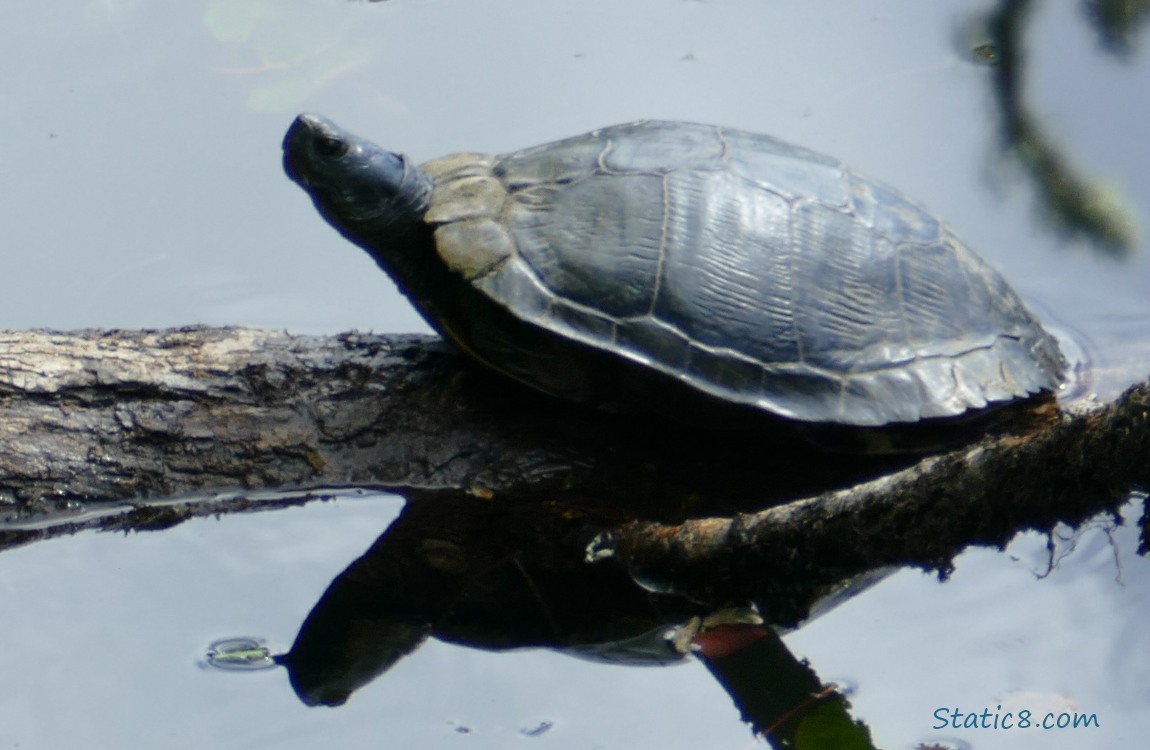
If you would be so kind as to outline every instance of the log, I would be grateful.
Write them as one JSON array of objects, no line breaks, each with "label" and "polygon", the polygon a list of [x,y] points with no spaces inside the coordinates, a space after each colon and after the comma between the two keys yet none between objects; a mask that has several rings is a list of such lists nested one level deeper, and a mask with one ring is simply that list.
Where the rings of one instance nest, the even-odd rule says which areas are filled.
[{"label": "log", "polygon": [[[925,459],[914,466],[846,489],[831,491],[748,514],[688,520],[678,525],[637,520],[600,536],[589,549],[591,559],[615,558],[651,589],[710,602],[745,597],[771,602],[773,623],[801,620],[811,601],[863,572],[894,566],[915,566],[949,574],[954,556],[971,544],[1002,548],[1020,530],[1048,532],[1060,523],[1075,527],[1103,512],[1116,516],[1131,492],[1150,487],[1150,384],[1144,383],[1128,389],[1116,402],[1095,411],[1067,417],[1033,435],[987,439],[969,448]],[[1149,513],[1142,511],[1140,554],[1146,554]]]},{"label": "log", "polygon": [[[486,493],[535,481],[571,464],[570,443],[551,438],[562,430],[533,428],[510,418],[495,431],[500,401],[531,401],[468,375],[466,363],[432,336],[350,334],[322,337],[237,328],[190,327],[166,330],[0,331],[0,514],[25,528],[61,525],[66,532],[99,524],[105,528],[110,510],[153,508],[117,522],[132,528],[165,526],[191,514],[248,509],[258,491],[298,488],[451,488]],[[148,499],[196,496],[187,502],[148,507]],[[318,495],[306,492],[282,502],[299,502]]]},{"label": "log", "polygon": [[[96,501],[167,496],[223,488],[291,487],[304,485],[462,483],[478,474],[476,461],[453,452],[451,441],[442,438],[472,416],[437,407],[436,394],[451,387],[441,359],[452,358],[427,337],[347,335],[329,338],[245,329],[194,327],[159,331],[7,332],[0,336],[0,498],[27,505],[55,498]],[[354,461],[357,452],[373,451],[366,470]],[[483,445],[470,458],[494,449]]]},{"label": "log", "polygon": [[[775,484],[771,493],[758,491],[763,469],[787,467],[791,459],[782,453],[770,459],[768,446],[735,433],[701,445],[690,427],[626,415],[607,415],[537,394],[480,369],[432,336],[353,334],[325,337],[236,328],[191,327],[156,331],[101,330],[0,332],[0,506],[10,518],[50,520],[77,510],[181,496],[232,493],[249,497],[262,490],[358,487],[394,490],[465,491],[481,497],[554,489],[574,497],[599,496],[603,506],[631,505],[624,517],[686,518],[702,498],[743,497],[755,507],[797,493],[814,479]],[[834,460],[835,472],[873,471],[873,461]]]},{"label": "log", "polygon": [[826,455],[789,436],[777,441],[746,432],[710,433],[658,419],[600,413],[540,396],[476,368],[433,337],[350,333],[325,338],[237,328],[193,327],[155,331],[0,332],[0,511],[6,519],[0,548],[81,528],[162,528],[194,515],[298,503],[350,487],[394,490],[414,501],[434,503],[437,493],[466,494],[516,507],[544,504],[557,513],[584,518],[597,555],[613,555],[646,584],[709,601],[747,592],[748,581],[776,602],[810,600],[810,591],[886,565],[910,563],[945,571],[954,552],[971,543],[1000,545],[1020,528],[1047,529],[1059,521],[1073,524],[1120,503],[1126,490],[1148,485],[1147,385],[1137,386],[1104,410],[1054,421],[1054,426],[1024,437],[989,438],[975,446],[930,458]]}]

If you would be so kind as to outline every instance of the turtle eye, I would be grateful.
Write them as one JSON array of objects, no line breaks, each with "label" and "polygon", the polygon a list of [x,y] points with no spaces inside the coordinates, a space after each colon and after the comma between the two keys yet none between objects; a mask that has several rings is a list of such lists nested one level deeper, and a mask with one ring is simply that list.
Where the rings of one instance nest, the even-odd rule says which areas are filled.
[{"label": "turtle eye", "polygon": [[336,158],[341,156],[347,152],[348,148],[348,143],[343,139],[327,136],[321,136],[315,140],[315,149],[318,154],[327,158]]}]

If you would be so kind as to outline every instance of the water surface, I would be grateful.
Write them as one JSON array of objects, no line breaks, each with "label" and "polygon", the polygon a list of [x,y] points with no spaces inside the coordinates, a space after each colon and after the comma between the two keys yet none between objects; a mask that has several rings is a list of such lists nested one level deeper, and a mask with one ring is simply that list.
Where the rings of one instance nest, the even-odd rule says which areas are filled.
[{"label": "water surface", "polygon": [[[968,18],[948,5],[917,2],[782,4],[754,0],[672,1],[395,0],[378,4],[329,0],[93,0],[65,5],[8,3],[0,11],[0,221],[4,228],[0,320],[5,328],[156,327],[195,323],[256,325],[314,333],[427,330],[372,261],[329,229],[280,170],[280,138],[297,111],[314,111],[420,160],[457,150],[506,151],[642,116],[695,120],[766,132],[827,153],[922,200],[1000,268],[1042,317],[1081,340],[1093,360],[1091,388],[1104,400],[1150,371],[1150,263],[1141,251],[1120,262],[1051,231],[1021,171],[1001,159],[988,68],[972,63],[961,42]],[[431,642],[338,710],[304,708],[280,671],[225,673],[197,666],[208,643],[222,636],[257,635],[284,649],[326,584],[380,534],[398,510],[395,499],[370,497],[252,516],[196,521],[163,533],[124,536],[89,533],[0,554],[0,627],[9,646],[0,657],[0,745],[26,747],[505,747],[513,741],[560,747],[747,747],[755,742],[726,695],[697,661],[664,669],[610,668],[543,651],[498,655]],[[913,570],[899,574],[787,638],[823,674],[859,685],[852,701],[884,748],[955,737],[975,747],[1132,747],[1150,732],[1146,623],[1150,581],[1131,529],[1100,525],[1057,548],[1068,553],[1049,575],[1045,538],[1026,536],[1005,551],[970,550],[946,584]],[[1143,227],[1150,226],[1150,154],[1143,145],[1150,122],[1150,53],[1121,62],[1102,54],[1076,3],[1043,4],[1030,29],[1029,101],[1075,164],[1113,185]],[[943,705],[975,710],[1011,702],[1096,712],[1102,729],[1052,733],[934,731],[934,710]]]}]

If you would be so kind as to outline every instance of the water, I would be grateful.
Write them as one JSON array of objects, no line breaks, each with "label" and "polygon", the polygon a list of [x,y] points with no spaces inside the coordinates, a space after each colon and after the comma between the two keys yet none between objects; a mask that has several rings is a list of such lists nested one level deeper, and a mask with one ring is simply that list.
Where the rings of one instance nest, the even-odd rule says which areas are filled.
[{"label": "water", "polygon": [[[997,265],[1041,316],[1080,339],[1093,360],[1091,389],[1105,400],[1150,371],[1150,264],[1144,251],[1117,262],[1050,231],[1026,181],[999,158],[987,69],[968,62],[956,40],[967,16],[942,5],[903,0],[876,4],[775,4],[749,0],[608,2],[252,0],[89,0],[70,4],[6,4],[0,11],[0,223],[4,228],[0,321],[10,328],[157,327],[195,323],[256,325],[319,334],[354,328],[401,332],[427,329],[372,261],[328,229],[280,169],[280,138],[297,111],[318,111],[365,136],[422,160],[457,150],[506,151],[640,117],[689,119],[766,132],[829,154],[922,200]],[[196,521],[163,533],[124,536],[88,533],[0,554],[0,629],[9,645],[0,659],[0,748],[104,747],[504,746],[513,741],[564,747],[747,747],[755,742],[728,698],[699,664],[651,670],[602,666],[543,651],[499,655],[430,642],[337,710],[304,708],[280,671],[227,673],[197,666],[210,642],[225,636],[256,635],[282,650],[329,581],[372,542],[397,512],[397,501],[375,497],[241,517]],[[1130,747],[1147,732],[1147,574],[1130,527],[1086,532],[1053,574],[1041,577],[1045,540],[1026,536],[1005,552],[968,551],[946,584],[907,570],[788,637],[789,646],[828,676],[859,686],[851,701],[885,748],[953,737],[975,747]],[[1044,4],[1030,29],[1029,101],[1073,161],[1123,192],[1135,220],[1150,228],[1150,154],[1146,148],[1150,54],[1121,63],[1102,55],[1076,4]],[[939,706],[1070,705],[1102,720],[1102,729],[1045,733],[932,730]]]}]

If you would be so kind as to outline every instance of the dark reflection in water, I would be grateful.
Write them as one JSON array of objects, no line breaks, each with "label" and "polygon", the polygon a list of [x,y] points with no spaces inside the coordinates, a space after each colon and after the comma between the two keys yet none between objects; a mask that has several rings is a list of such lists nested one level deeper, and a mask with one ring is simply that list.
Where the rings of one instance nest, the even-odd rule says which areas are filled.
[{"label": "dark reflection in water", "polygon": [[[1009,152],[1026,171],[1035,185],[1046,212],[1054,224],[1067,233],[1087,237],[1100,251],[1120,257],[1129,255],[1139,242],[1136,218],[1119,198],[1073,165],[1073,160],[1052,138],[1024,94],[1026,77],[1026,52],[1023,39],[1035,5],[1029,0],[1003,0],[985,19],[986,40],[973,42],[971,53],[974,59],[994,67],[994,87],[999,113],[1002,140]],[[1134,4],[1128,4],[1128,13],[1119,13],[1113,2],[1095,2],[1087,18],[1095,23],[1110,52],[1124,54],[1129,52],[1130,39],[1139,21],[1146,18],[1145,5],[1140,13],[1134,11]]]},{"label": "dark reflection in water", "polygon": [[753,604],[720,608],[642,589],[617,563],[588,564],[583,553],[589,520],[549,508],[512,507],[462,494],[441,494],[409,503],[398,520],[359,558],[334,580],[307,618],[289,652],[275,658],[288,669],[293,688],[305,705],[341,706],[357,690],[380,677],[429,638],[489,650],[546,647],[585,659],[637,666],[667,666],[695,652],[738,705],[745,720],[777,747],[792,746],[796,734],[814,731],[851,738],[850,747],[870,747],[868,731],[849,717],[847,700],[832,686],[824,685],[810,666],[793,656],[773,629],[764,624]]},{"label": "dark reflection in water", "polygon": [[[823,737],[814,747],[873,747],[865,722],[853,717],[846,694],[875,689],[876,674],[849,688],[819,676],[815,665],[794,656],[775,630],[762,622],[753,603],[721,608],[642,590],[619,568],[609,564],[588,565],[567,544],[580,535],[572,532],[586,523],[557,513],[536,513],[528,520],[491,502],[459,494],[412,502],[394,525],[333,581],[307,618],[290,650],[276,659],[288,670],[293,688],[306,705],[340,706],[370,681],[387,678],[387,672],[428,638],[496,652],[530,646],[550,648],[578,657],[634,666],[667,666],[694,654],[728,693],[746,722],[773,747],[794,747],[798,737]],[[1088,540],[1100,529],[1110,528],[1112,544],[1120,545],[1113,525],[1101,518],[1076,532],[1058,531],[1049,537],[1045,559],[1032,560],[1037,581],[1051,578],[1083,545],[1082,555],[1094,543]],[[1049,704],[1052,696],[1024,692],[1001,697],[1002,712]],[[867,591],[885,575],[877,572],[817,612]],[[963,741],[937,735],[923,746],[961,746]],[[1063,714],[1094,717],[1072,701],[1065,703]],[[1122,511],[1128,521],[1146,521],[1132,504]],[[510,530],[516,541],[506,546],[496,541]],[[1146,578],[1141,570],[1127,570],[1132,582]],[[1130,559],[1131,549],[1115,548],[1114,556]],[[898,673],[899,654],[890,653],[891,669]],[[911,634],[915,623],[901,623]]]},{"label": "dark reflection in water", "polygon": [[[389,679],[388,672],[429,638],[487,651],[507,651],[524,647],[545,647],[577,657],[621,665],[657,667],[677,663],[692,654],[701,660],[738,708],[744,721],[775,747],[793,747],[798,736],[817,734],[837,743],[815,747],[871,747],[865,716],[854,716],[840,683],[819,676],[817,666],[795,656],[775,631],[756,615],[771,603],[746,601],[719,606],[644,590],[611,561],[588,564],[581,547],[592,521],[556,508],[533,510],[460,494],[415,499],[367,552],[336,577],[306,619],[290,650],[275,659],[287,668],[293,689],[307,706],[339,706],[374,679]],[[1056,529],[1045,544],[1012,545],[1012,555],[1032,568],[1037,582],[1061,580],[1059,568],[1085,553],[1105,567],[1106,550],[1094,550],[1098,530],[1106,530],[1113,546],[1109,565],[1122,558],[1118,573],[1140,588],[1146,576],[1128,541],[1146,520],[1134,502],[1123,509],[1127,530],[1102,517],[1075,530]],[[865,599],[889,571],[875,571],[846,582],[838,596],[808,602],[815,617],[860,595]],[[1000,701],[1016,711],[1051,700],[1050,696],[1013,692]],[[937,628],[939,623],[899,623],[911,642],[927,635],[917,628]],[[846,693],[874,691],[884,678],[872,673]],[[906,670],[897,651],[884,658],[894,675]],[[946,636],[957,643],[964,641],[960,631]],[[988,576],[984,585],[999,586]],[[860,636],[870,626],[860,623]],[[865,651],[865,641],[852,646]]]}]

